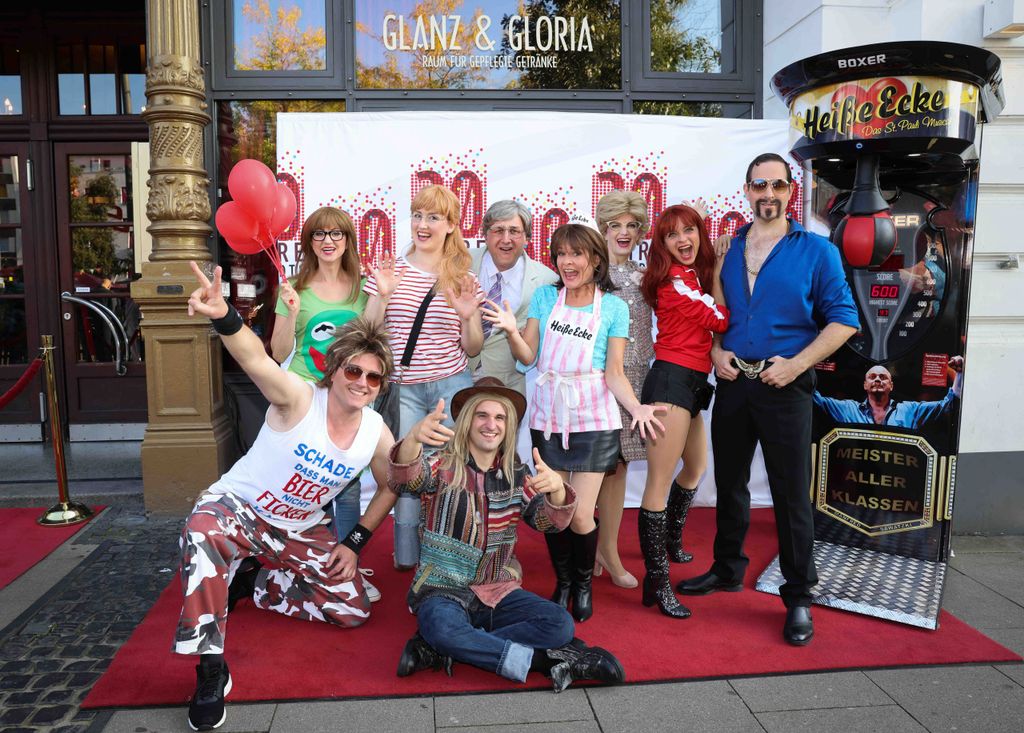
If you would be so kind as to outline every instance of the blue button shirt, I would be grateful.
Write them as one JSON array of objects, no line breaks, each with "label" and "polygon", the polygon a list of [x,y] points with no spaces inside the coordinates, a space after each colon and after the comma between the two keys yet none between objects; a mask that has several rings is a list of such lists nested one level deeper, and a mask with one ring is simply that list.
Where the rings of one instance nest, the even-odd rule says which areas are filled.
[{"label": "blue button shirt", "polygon": [[776,244],[763,264],[755,282],[753,293],[749,291],[744,256],[750,223],[739,229],[724,260],[721,276],[726,302],[731,314],[729,327],[723,338],[723,347],[748,362],[777,356],[792,358],[813,341],[826,324],[837,323],[859,328],[858,312],[843,269],[838,248],[824,237],[808,232],[796,221],[789,221],[789,232]]},{"label": "blue button shirt", "polygon": [[[891,400],[886,412],[883,424],[911,428],[919,428],[929,421],[950,412],[958,397],[955,391],[952,387],[942,401],[903,401]],[[874,419],[872,410],[867,401],[844,400],[826,397],[815,391],[813,395],[814,403],[836,422],[874,424]]]}]

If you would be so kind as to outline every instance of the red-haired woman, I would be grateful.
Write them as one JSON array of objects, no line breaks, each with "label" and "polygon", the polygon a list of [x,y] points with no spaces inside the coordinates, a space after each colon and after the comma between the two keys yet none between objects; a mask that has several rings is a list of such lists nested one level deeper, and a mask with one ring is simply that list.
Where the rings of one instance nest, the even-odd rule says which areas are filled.
[{"label": "red-haired woman", "polygon": [[[684,561],[680,539],[686,511],[706,466],[706,437],[700,411],[708,407],[713,390],[706,379],[711,369],[712,332],[723,333],[729,324],[719,277],[722,258],[716,258],[701,216],[690,206],[676,205],[663,211],[653,231],[647,267],[639,289],[657,317],[658,333],[654,346],[655,360],[645,380],[640,402],[666,406],[667,412],[662,418],[666,433],[647,437],[648,473],[638,521],[640,542],[647,572],[643,581],[643,602],[647,607],[657,603],[662,613],[679,619],[690,615],[689,610],[678,602],[669,582],[669,547],[676,551],[673,561]],[[680,456],[683,461],[683,469],[673,478]],[[703,283],[712,285],[712,296],[705,292]]]}]

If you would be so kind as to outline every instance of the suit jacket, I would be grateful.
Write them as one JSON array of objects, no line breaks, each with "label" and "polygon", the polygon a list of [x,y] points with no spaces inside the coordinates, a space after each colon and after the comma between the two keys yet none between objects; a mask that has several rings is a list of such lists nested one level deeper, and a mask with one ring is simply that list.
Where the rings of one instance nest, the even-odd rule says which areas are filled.
[{"label": "suit jacket", "polygon": [[[501,379],[505,385],[516,390],[525,395],[526,385],[524,375],[517,371],[515,360],[510,351],[505,331],[495,329],[485,341],[479,357],[470,358],[470,371],[475,373],[482,363],[484,374]],[[549,268],[539,262],[533,260],[524,254],[525,263],[521,302],[515,313],[520,330],[525,326],[530,301],[535,290],[541,285],[554,283],[558,276]],[[479,277],[486,247],[470,249],[472,260],[471,270]]]}]

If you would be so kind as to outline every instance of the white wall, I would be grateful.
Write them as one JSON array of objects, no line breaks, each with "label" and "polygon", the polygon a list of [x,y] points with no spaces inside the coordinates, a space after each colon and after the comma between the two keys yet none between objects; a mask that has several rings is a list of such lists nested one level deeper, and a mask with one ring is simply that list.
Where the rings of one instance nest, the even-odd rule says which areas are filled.
[{"label": "white wall", "polygon": [[990,40],[983,38],[983,0],[764,0],[764,118],[782,118],[788,114],[783,102],[772,93],[769,84],[772,75],[784,66],[805,57],[845,47],[900,40],[932,40],[962,43],[986,48],[1001,57],[1007,105],[995,123],[983,127],[980,189],[970,310],[966,379],[960,453],[1024,451],[1024,390],[1018,389],[1024,354],[1024,269],[1000,269],[999,264],[1011,257],[1024,258],[1024,236],[1021,232],[1020,214],[1024,211],[1024,37],[1010,40]]}]

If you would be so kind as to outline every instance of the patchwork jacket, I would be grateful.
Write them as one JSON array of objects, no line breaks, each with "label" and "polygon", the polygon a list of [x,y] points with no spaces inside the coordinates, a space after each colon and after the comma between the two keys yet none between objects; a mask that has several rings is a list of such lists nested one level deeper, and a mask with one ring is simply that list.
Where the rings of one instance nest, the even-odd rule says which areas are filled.
[{"label": "patchwork jacket", "polygon": [[452,471],[441,467],[442,454],[423,455],[414,463],[402,464],[395,461],[401,442],[392,448],[389,469],[389,488],[396,493],[411,493],[421,497],[420,552],[419,562],[407,600],[413,611],[430,595],[441,594],[467,606],[475,598],[491,607],[522,584],[522,568],[514,554],[519,520],[542,532],[559,532],[567,527],[575,511],[577,498],[569,485],[565,486],[565,505],[553,506],[544,494],[534,494],[524,485],[530,470],[518,462],[513,477],[505,477],[499,463],[486,470],[480,469],[470,456],[464,489],[450,487]]}]

